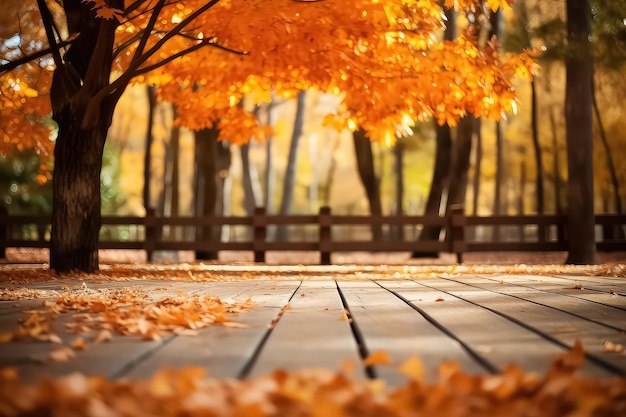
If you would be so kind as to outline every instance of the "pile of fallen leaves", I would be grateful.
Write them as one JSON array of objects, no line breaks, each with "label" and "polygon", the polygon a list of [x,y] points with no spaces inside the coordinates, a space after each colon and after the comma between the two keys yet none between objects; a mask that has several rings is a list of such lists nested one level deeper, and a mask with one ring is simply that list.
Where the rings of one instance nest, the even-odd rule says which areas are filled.
[{"label": "pile of fallen leaves", "polygon": [[[232,321],[228,314],[248,311],[255,304],[249,299],[241,302],[225,303],[217,297],[185,294],[158,297],[152,289],[150,296],[143,289],[131,288],[91,290],[84,285],[76,288],[70,288],[52,300],[43,300],[42,308],[26,310],[27,317],[19,320],[16,331],[0,335],[0,342],[7,342],[30,339],[58,344],[57,349],[51,353],[49,359],[63,361],[73,357],[73,350],[82,350],[86,348],[88,340],[96,344],[110,340],[114,334],[133,336],[140,336],[145,340],[159,340],[164,334],[196,335],[198,330],[214,324],[229,327],[242,327],[241,323]],[[70,347],[64,346],[62,339],[55,330],[55,321],[61,314],[72,313],[65,324],[66,330],[70,333],[81,335],[70,342]]]},{"label": "pile of fallen leaves", "polygon": [[22,384],[15,369],[0,370],[0,416],[82,416],[97,417],[130,416],[135,417],[150,416],[317,417],[391,417],[530,416],[534,417],[573,416],[615,417],[626,415],[626,378],[599,380],[578,378],[573,374],[584,358],[580,347],[557,359],[545,377],[525,373],[518,367],[509,367],[502,374],[473,376],[462,373],[454,363],[441,366],[439,381],[430,385],[418,377],[410,375],[406,385],[390,390],[380,381],[356,381],[349,374],[320,370],[311,370],[289,373],[281,370],[255,380],[219,380],[206,378],[204,369],[161,370],[150,379],[140,381],[120,380],[110,381],[102,377],[87,377],[81,374],[73,374],[55,379],[43,379],[31,384]]}]

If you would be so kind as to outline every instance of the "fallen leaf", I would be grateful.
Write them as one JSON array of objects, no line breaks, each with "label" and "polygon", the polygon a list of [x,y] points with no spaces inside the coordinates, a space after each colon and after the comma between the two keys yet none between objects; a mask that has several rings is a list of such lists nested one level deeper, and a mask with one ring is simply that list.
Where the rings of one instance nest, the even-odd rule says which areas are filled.
[{"label": "fallen leaf", "polygon": [[423,381],[425,377],[425,373],[423,364],[421,360],[416,356],[412,356],[399,367],[399,372],[411,379],[419,381]]},{"label": "fallen leaf", "polygon": [[82,337],[78,337],[78,338],[71,342],[70,347],[74,349],[75,350],[85,350],[87,345]]},{"label": "fallen leaf", "polygon": [[61,346],[61,347],[53,351],[49,355],[49,359],[55,362],[65,362],[74,357],[75,357],[75,351],[70,348],[66,346]]},{"label": "fallen leaf", "polygon": [[101,330],[95,337],[93,341],[93,343],[97,344],[111,340],[112,336],[112,335],[111,331],[104,329],[106,330]]},{"label": "fallen leaf", "polygon": [[391,363],[391,359],[388,353],[384,351],[376,351],[371,354],[364,360],[363,364],[366,366],[378,365]]},{"label": "fallen leaf", "polygon": [[438,298],[434,301],[437,302],[441,302],[445,301],[444,299],[440,297],[441,298]]}]

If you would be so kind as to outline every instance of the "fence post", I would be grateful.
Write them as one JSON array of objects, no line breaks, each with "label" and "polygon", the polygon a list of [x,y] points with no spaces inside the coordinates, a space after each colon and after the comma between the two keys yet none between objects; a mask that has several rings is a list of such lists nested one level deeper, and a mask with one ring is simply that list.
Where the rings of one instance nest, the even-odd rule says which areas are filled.
[{"label": "fence post", "polygon": [[331,212],[331,208],[327,206],[320,207],[319,216],[319,239],[320,261],[321,265],[331,265],[331,248],[332,242],[331,227],[332,223]]},{"label": "fence post", "polygon": [[8,211],[7,207],[0,203],[0,259],[6,259],[6,249],[8,244],[9,236],[9,224]]},{"label": "fence post", "polygon": [[156,210],[153,208],[146,208],[146,215],[144,219],[145,236],[144,241],[144,250],[146,251],[148,263],[154,261],[154,252],[156,248],[156,243],[158,239],[158,230],[156,226]]},{"label": "fence post", "polygon": [[456,254],[457,259],[457,263],[463,263],[463,253],[466,251],[467,247],[465,239],[465,230],[466,220],[464,212],[464,207],[461,205],[452,205],[450,209],[448,221],[448,228],[450,235],[450,246],[451,252]]},{"label": "fence post", "polygon": [[265,249],[261,246],[266,242],[267,230],[267,222],[265,216],[266,212],[264,207],[256,207],[254,212],[253,219],[253,241],[254,263],[265,263]]}]

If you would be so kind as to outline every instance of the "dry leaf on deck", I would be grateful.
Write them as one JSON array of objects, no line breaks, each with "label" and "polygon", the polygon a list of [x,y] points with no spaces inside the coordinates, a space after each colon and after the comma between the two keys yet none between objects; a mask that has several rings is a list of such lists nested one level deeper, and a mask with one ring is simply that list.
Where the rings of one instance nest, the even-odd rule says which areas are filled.
[{"label": "dry leaf on deck", "polygon": [[414,380],[423,381],[425,377],[425,373],[423,364],[421,360],[417,357],[413,356],[403,363],[399,368],[399,372],[403,374],[409,378]]},{"label": "dry leaf on deck", "polygon": [[112,335],[111,331],[107,330],[101,330],[95,337],[93,341],[93,343],[97,344],[111,340],[112,336]]},{"label": "dry leaf on deck", "polygon": [[392,362],[390,357],[388,353],[384,351],[376,351],[369,355],[363,362],[365,366],[388,364]]},{"label": "dry leaf on deck", "polygon": [[49,355],[49,359],[55,362],[65,362],[74,357],[75,357],[75,351],[70,348],[66,346],[63,346],[53,351]]},{"label": "dry leaf on deck", "polygon": [[78,337],[73,341],[72,342],[70,346],[75,350],[85,350],[86,348],[86,344],[83,338],[82,337]]}]

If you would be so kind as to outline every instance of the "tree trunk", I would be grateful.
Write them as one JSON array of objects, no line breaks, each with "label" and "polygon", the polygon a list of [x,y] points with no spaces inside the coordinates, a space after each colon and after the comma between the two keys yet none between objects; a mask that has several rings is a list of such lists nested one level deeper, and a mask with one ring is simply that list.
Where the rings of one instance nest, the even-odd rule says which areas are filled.
[{"label": "tree trunk", "polygon": [[[440,126],[436,124],[436,142],[435,161],[431,186],[425,208],[424,215],[442,215],[445,211],[447,195],[445,193],[448,187],[448,177],[452,161],[452,135],[450,126],[446,124]],[[447,21],[444,33],[444,40],[449,41],[454,40],[457,36],[456,11],[452,8],[445,8],[445,14]],[[424,226],[419,236],[419,240],[439,240],[441,231],[441,226]],[[433,257],[438,255],[435,253],[430,253],[412,252],[412,258],[425,257]]]},{"label": "tree trunk", "polygon": [[[196,146],[196,174],[198,177],[196,195],[196,216],[211,216],[215,215],[217,192],[217,183],[216,179],[217,169],[217,159],[215,153],[217,138],[220,131],[216,128],[198,130],[195,134]],[[208,226],[197,228],[196,235],[196,241],[211,241],[214,237],[213,227]],[[197,260],[215,260],[219,257],[215,251],[198,250],[195,254]]]},{"label": "tree trunk", "polygon": [[[297,94],[297,104],[287,163],[285,174],[283,178],[283,192],[279,212],[282,215],[290,214],[292,208],[294,196],[298,155],[299,145],[302,134],[304,122],[304,116],[306,104],[306,92],[302,91]],[[282,225],[277,229],[277,241],[283,241],[288,240],[289,231],[288,226]]]},{"label": "tree trunk", "polygon": [[55,116],[59,130],[54,152],[55,162],[53,181],[53,204],[50,249],[50,268],[59,273],[78,271],[91,273],[99,269],[98,252],[98,239],[101,222],[101,213],[100,174],[106,133],[110,125],[110,121],[102,120],[95,129],[85,130],[81,128],[83,114],[74,114],[68,106],[61,113]]},{"label": "tree trunk", "polygon": [[538,111],[536,87],[535,81],[531,81],[531,117],[532,137],[535,161],[536,173],[535,189],[536,193],[536,212],[540,215],[544,213],[544,209],[545,205],[544,200],[543,171],[542,156],[541,143],[540,145],[538,126]]},{"label": "tree trunk", "polygon": [[[398,216],[403,214],[404,188],[404,153],[405,147],[404,143],[398,140],[393,149],[394,156],[395,200],[395,212]],[[404,229],[402,225],[391,225],[391,231],[392,239],[400,241],[404,240]]]},{"label": "tree trunk", "polygon": [[[244,207],[246,214],[250,216],[254,214],[254,209],[260,205],[260,198],[261,194],[258,173],[255,166],[250,163],[249,150],[250,152],[250,143],[247,143],[240,146],[240,152],[242,163],[242,178],[244,193]],[[260,106],[256,105],[253,111],[253,114],[258,117]]]},{"label": "tree trunk", "polygon": [[450,189],[446,207],[453,205],[464,205],[466,196],[472,141],[476,128],[477,118],[469,115],[460,120],[457,130],[457,139],[454,154],[454,161],[450,176]]},{"label": "tree trunk", "polygon": [[561,199],[561,184],[560,167],[558,143],[556,119],[552,108],[549,113],[552,139],[553,167],[552,165],[554,179],[553,180],[555,204],[555,213],[560,214],[563,212],[563,207]]},{"label": "tree trunk", "polygon": [[[382,215],[382,206],[380,192],[380,180],[375,174],[373,154],[370,140],[366,135],[365,131],[361,129],[353,132],[353,137],[357,166],[360,180],[365,190],[370,210],[370,214],[375,215]],[[382,225],[378,224],[371,227],[373,241],[382,241],[383,237]]]},{"label": "tree trunk", "polygon": [[[167,161],[164,172],[164,199],[163,216],[178,216],[179,212],[179,175],[180,135],[180,128],[172,124],[169,143],[166,148],[166,153],[165,157]],[[172,239],[176,239],[176,226],[170,226],[166,228],[166,237]],[[173,111],[172,121],[176,119],[176,109],[174,106]]]},{"label": "tree trunk", "polygon": [[144,158],[144,165],[143,176],[144,180],[143,195],[143,203],[146,210],[151,206],[150,198],[151,196],[151,188],[150,184],[151,178],[151,154],[154,137],[152,128],[154,124],[154,116],[156,104],[156,100],[155,87],[148,85],[146,89],[148,101],[148,117],[146,138]]},{"label": "tree trunk", "polygon": [[250,158],[249,156],[250,144],[243,144],[240,148],[242,163],[242,170],[244,193],[244,207],[247,215],[252,215],[255,208],[260,206],[261,202],[260,201],[261,192],[258,174],[256,167],[250,163]]},{"label": "tree trunk", "polygon": [[568,256],[565,263],[572,264],[595,264],[596,258],[594,211],[593,155],[592,116],[593,61],[591,39],[591,9],[589,0],[566,0],[568,43],[570,48],[565,60],[566,68],[566,89],[565,108],[567,143],[568,177]]},{"label": "tree trunk", "polygon": [[[59,273],[74,271],[93,272],[99,268],[98,253],[98,238],[101,222],[100,172],[106,135],[112,121],[112,114],[121,92],[109,95],[95,102],[97,93],[109,84],[112,59],[113,40],[118,23],[113,19],[97,19],[92,7],[78,0],[64,2],[69,34],[77,36],[61,60],[58,56],[50,94],[54,120],[58,123],[58,134],[55,146],[55,165],[53,175],[53,206],[50,248],[50,268]],[[38,1],[48,39],[55,39],[51,14],[44,1]],[[116,0],[109,5],[123,10],[123,2]],[[87,112],[95,107],[100,111]]]},{"label": "tree trunk", "polygon": [[[504,144],[501,123],[498,121],[495,122],[495,133],[496,141],[495,145],[496,151],[495,160],[494,196],[493,211],[493,215],[497,216],[501,214],[502,210],[502,199],[501,195],[502,189],[502,183],[504,166],[503,149]],[[499,241],[500,237],[500,229],[498,225],[494,225],[493,230],[493,237],[494,241]]]},{"label": "tree trunk", "polygon": [[[273,165],[274,163],[273,158],[272,135],[267,138],[266,147],[265,174],[265,183],[264,204],[267,215],[273,213],[273,207],[272,202],[275,186],[275,173]],[[267,125],[271,126],[273,122],[273,114],[272,114],[274,103],[270,103],[267,107]]]},{"label": "tree trunk", "polygon": [[[615,202],[615,209],[618,214],[622,214],[622,207],[621,200],[618,177],[617,176],[612,153],[609,143],[607,139],[601,116],[595,96],[595,89],[594,87],[593,96],[593,107],[600,134],[600,136],[607,161],[607,166],[610,175],[614,200]],[[618,230],[622,230],[621,226]]]},{"label": "tree trunk", "polygon": [[476,216],[478,213],[480,190],[480,178],[482,161],[483,153],[482,143],[481,126],[481,120],[480,118],[476,120],[476,141],[474,170],[473,183],[473,192],[472,215]]}]

